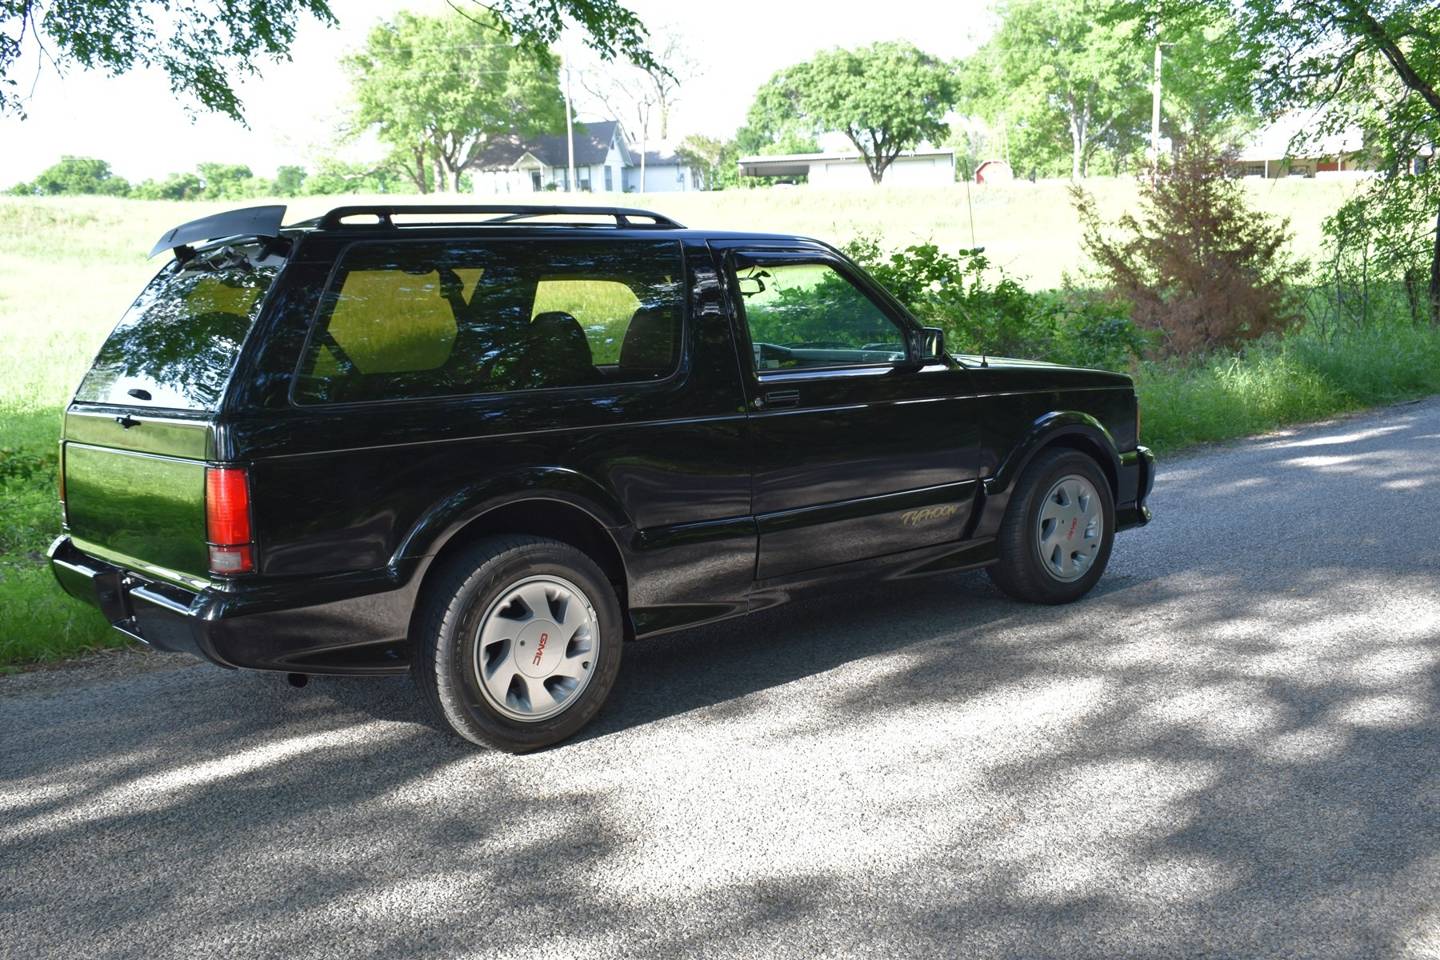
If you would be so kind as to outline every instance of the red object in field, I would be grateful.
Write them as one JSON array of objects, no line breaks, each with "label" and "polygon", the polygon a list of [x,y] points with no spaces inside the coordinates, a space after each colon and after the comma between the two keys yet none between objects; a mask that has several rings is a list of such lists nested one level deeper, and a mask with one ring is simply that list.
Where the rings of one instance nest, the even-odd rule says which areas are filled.
[{"label": "red object in field", "polygon": [[252,572],[254,568],[251,529],[248,473],[244,468],[226,467],[206,467],[206,517],[211,571],[218,574],[232,574]]}]

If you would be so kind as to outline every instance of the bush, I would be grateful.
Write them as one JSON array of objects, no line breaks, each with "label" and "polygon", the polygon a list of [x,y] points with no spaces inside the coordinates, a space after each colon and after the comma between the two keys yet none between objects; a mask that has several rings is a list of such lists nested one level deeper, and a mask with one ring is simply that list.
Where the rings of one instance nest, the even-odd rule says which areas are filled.
[{"label": "bush", "polygon": [[1140,357],[1146,341],[1130,320],[1126,305],[1082,291],[1066,290],[1034,294],[992,266],[981,250],[963,249],[952,255],[927,242],[885,254],[873,238],[861,237],[846,245],[843,251],[871,274],[925,324],[943,328],[949,348],[959,352],[1048,360],[1067,364],[1124,370]]},{"label": "bush", "polygon": [[1121,238],[1111,238],[1097,212],[1094,199],[1079,186],[1072,188],[1072,198],[1085,230],[1084,243],[1112,297],[1129,302],[1133,319],[1140,327],[1158,332],[1156,347],[1165,355],[1185,355],[1230,347],[1296,326],[1300,319],[1300,304],[1292,285],[1306,269],[1284,253],[1291,236],[1287,222],[1250,209],[1237,181],[1226,176],[1225,158],[1209,144],[1196,140],[1183,147],[1171,165],[1152,181],[1140,183],[1141,215],[1125,215],[1116,223]]}]

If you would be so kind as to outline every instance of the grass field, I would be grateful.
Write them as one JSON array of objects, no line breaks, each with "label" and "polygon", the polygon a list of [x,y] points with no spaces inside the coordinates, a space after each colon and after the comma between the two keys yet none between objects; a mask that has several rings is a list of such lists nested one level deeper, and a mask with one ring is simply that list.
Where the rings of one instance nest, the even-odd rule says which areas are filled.
[{"label": "grass field", "polygon": [[[0,665],[57,657],[113,639],[96,613],[58,593],[43,562],[43,550],[58,527],[55,479],[55,446],[61,410],[107,332],[158,265],[144,257],[158,236],[175,224],[240,204],[147,202],[106,198],[0,199]],[[1078,244],[1080,229],[1062,182],[997,187],[823,192],[801,188],[653,196],[586,197],[590,202],[646,206],[698,227],[804,233],[840,244],[858,235],[876,236],[888,248],[928,239],[949,248],[971,245],[973,238],[1000,266],[1033,288],[1053,287],[1084,268]],[[1440,339],[1428,331],[1413,331],[1370,343],[1357,336],[1327,345],[1309,337],[1258,350],[1242,361],[1216,361],[1181,370],[1147,366],[1138,371],[1149,440],[1162,449],[1239,434],[1440,388]],[[1256,206],[1292,219],[1295,253],[1308,257],[1320,251],[1320,223],[1355,186],[1341,181],[1247,181]],[[1114,216],[1134,203],[1134,185],[1124,180],[1092,181],[1103,215]],[[313,216],[350,198],[305,198],[291,203],[291,219]]]}]

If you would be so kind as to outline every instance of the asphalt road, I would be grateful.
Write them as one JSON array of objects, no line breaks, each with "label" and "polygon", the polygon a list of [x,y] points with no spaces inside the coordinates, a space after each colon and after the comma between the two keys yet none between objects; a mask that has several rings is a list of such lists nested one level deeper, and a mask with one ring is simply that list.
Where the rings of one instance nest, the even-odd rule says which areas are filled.
[{"label": "asphalt road", "polygon": [[522,759],[473,751],[430,728],[407,681],[317,681],[297,692],[274,678],[166,662],[147,672],[0,679],[0,955],[7,957],[937,957],[1440,957],[1440,401],[1433,400],[1176,459],[1162,466],[1150,527],[1120,536],[1110,572],[1090,599],[1064,609],[1025,608],[1002,599],[981,575],[954,576],[777,610],[760,617],[631,646],[611,706],[581,740]]}]

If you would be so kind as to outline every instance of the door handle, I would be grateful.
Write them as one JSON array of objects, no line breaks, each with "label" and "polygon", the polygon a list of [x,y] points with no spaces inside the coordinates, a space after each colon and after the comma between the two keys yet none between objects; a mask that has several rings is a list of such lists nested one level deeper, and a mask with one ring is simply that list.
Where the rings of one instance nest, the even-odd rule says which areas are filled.
[{"label": "door handle", "polygon": [[765,406],[770,408],[799,406],[800,400],[800,391],[796,389],[769,390],[764,394]]}]

